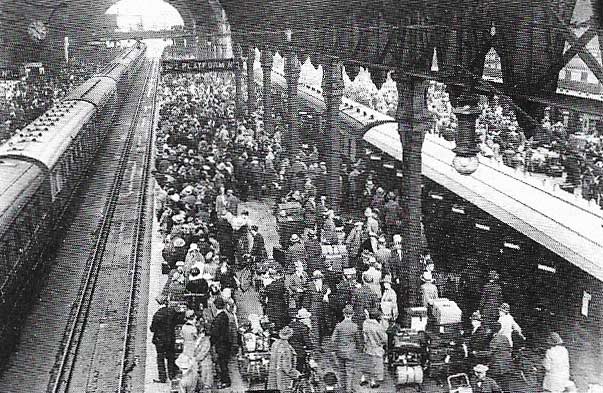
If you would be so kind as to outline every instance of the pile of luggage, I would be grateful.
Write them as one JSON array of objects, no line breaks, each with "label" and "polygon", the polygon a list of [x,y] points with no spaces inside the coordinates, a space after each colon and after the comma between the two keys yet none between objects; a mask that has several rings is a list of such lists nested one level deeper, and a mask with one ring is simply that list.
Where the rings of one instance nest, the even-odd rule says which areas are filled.
[{"label": "pile of luggage", "polygon": [[444,298],[434,300],[425,333],[427,338],[427,366],[430,377],[442,382],[444,382],[449,375],[463,371],[465,365],[463,345],[463,333],[462,312],[455,302]]},{"label": "pile of luggage", "polygon": [[345,245],[322,245],[322,254],[326,261],[330,261],[332,267],[334,272],[343,273],[343,268],[348,266],[348,253],[347,249]]}]

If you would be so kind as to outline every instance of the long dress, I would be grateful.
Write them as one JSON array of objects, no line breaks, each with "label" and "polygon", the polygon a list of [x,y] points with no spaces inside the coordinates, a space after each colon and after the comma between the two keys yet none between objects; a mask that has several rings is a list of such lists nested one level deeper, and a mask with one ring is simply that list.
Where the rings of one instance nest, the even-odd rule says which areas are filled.
[{"label": "long dress", "polygon": [[212,389],[214,381],[213,378],[214,370],[214,366],[211,355],[211,345],[209,336],[202,336],[197,339],[197,345],[194,352],[194,357],[197,362],[199,375],[197,387],[200,389]]},{"label": "long dress", "polygon": [[279,339],[272,345],[268,374],[267,389],[279,390],[283,393],[291,393],[293,381],[298,375],[296,368],[296,353],[287,340]]},{"label": "long dress", "polygon": [[197,336],[198,332],[192,321],[187,321],[182,327],[181,333],[183,340],[183,349],[182,354],[186,355],[191,358],[193,357],[196,344]]}]

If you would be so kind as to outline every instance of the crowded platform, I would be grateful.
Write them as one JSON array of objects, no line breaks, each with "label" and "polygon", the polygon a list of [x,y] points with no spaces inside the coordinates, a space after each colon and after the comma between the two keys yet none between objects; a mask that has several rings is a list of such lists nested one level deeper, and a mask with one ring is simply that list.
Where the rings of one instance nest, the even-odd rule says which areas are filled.
[{"label": "crowded platform", "polygon": [[[563,338],[554,331],[543,337],[535,326],[519,326],[503,294],[503,285],[496,270],[481,273],[470,260],[460,275],[438,270],[431,258],[427,241],[422,244],[424,266],[417,299],[409,299],[410,278],[398,229],[401,215],[399,191],[382,183],[361,159],[344,170],[342,211],[335,212],[326,201],[326,166],[313,140],[305,140],[301,150],[289,160],[281,148],[282,116],[277,110],[274,135],[267,135],[263,128],[261,102],[258,98],[259,110],[238,121],[235,117],[234,78],[227,74],[180,74],[162,76],[155,170],[156,188],[156,213],[164,243],[162,271],[169,279],[157,301],[162,305],[150,324],[157,353],[157,383],[175,382],[184,393],[232,387],[228,364],[235,358],[244,380],[264,382],[267,388],[290,393],[305,383],[327,390],[338,387],[342,393],[377,388],[394,378],[393,385],[420,385],[429,380],[434,387],[471,386],[492,392],[575,391]],[[268,251],[262,232],[240,205],[252,200],[273,206],[280,244]],[[256,291],[261,303],[261,313],[239,319],[238,301]]]}]

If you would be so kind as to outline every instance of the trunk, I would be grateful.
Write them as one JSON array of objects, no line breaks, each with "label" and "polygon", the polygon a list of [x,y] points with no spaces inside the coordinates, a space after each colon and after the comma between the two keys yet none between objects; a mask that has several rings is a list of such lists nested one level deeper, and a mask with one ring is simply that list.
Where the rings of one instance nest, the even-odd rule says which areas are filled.
[{"label": "trunk", "polygon": [[403,212],[401,233],[409,274],[409,296],[408,303],[412,306],[419,305],[419,294],[420,276],[423,270],[421,263],[422,247],[421,225],[422,211],[422,146],[425,135],[431,122],[427,115],[424,92],[428,85],[425,81],[419,79],[402,77],[397,81],[399,98],[397,115],[398,119],[398,129],[403,149],[402,167],[404,176],[402,180],[402,187],[401,191]]}]

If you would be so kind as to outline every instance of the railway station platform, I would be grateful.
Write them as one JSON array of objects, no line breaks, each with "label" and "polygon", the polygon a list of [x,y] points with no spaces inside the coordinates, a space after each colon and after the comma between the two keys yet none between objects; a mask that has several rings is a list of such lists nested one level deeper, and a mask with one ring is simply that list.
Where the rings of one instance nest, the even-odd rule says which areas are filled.
[{"label": "railway station platform", "polygon": [[[167,280],[167,276],[162,274],[161,270],[163,242],[158,230],[159,225],[155,217],[153,223],[150,269],[149,292],[146,357],[145,364],[145,393],[170,393],[170,383],[156,383],[152,381],[157,378],[157,363],[155,347],[152,343],[152,334],[148,329],[152,321],[152,317],[159,307],[154,299],[159,295]],[[240,204],[238,209],[249,211],[250,221],[259,226],[259,232],[264,235],[267,250],[270,258],[274,247],[278,245],[278,236],[276,228],[276,221],[272,213],[273,200],[267,198],[260,201],[252,201]],[[238,311],[237,316],[240,321],[245,320],[251,313],[262,315],[262,309],[257,292],[252,288],[243,294],[238,291],[233,292]],[[264,389],[263,384],[254,383],[250,386],[241,376],[234,356],[230,365],[232,384],[230,388],[215,391],[230,393],[236,393]],[[373,389],[359,386],[360,376],[359,370],[357,370],[356,385],[356,393],[391,393],[397,391],[394,382],[389,372],[385,372],[385,380],[379,388]],[[321,374],[333,370],[335,359],[331,347],[326,345],[321,352],[315,354]],[[432,381],[426,381],[423,385],[424,393],[444,391]]]}]

